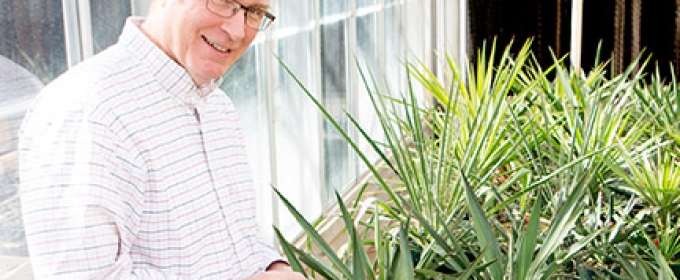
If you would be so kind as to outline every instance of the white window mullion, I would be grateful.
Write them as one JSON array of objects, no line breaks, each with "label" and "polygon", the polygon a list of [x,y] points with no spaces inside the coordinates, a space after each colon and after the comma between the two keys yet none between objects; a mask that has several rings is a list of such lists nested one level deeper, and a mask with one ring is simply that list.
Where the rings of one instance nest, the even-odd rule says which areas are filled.
[{"label": "white window mullion", "polygon": [[431,35],[430,41],[435,52],[435,55],[432,55],[430,61],[430,68],[434,70],[435,76],[442,78],[444,75],[442,64],[442,60],[446,54],[446,48],[445,43],[447,36],[443,27],[446,26],[446,19],[445,15],[447,12],[447,6],[445,0],[436,0],[431,2],[430,8],[431,18],[431,26],[429,31]]},{"label": "white window mullion", "polygon": [[[347,31],[347,78],[348,88],[347,98],[348,109],[351,115],[356,116],[358,115],[357,93],[359,94],[358,86],[361,81],[359,77],[359,73],[356,62],[358,50],[357,33],[357,9],[356,0],[350,0],[350,17],[348,21]],[[352,167],[350,176],[356,178],[350,182],[353,186],[359,177],[359,171],[361,167],[358,156],[350,148],[349,157],[349,163]],[[350,123],[348,126],[349,134],[353,139],[358,139],[358,132]],[[343,189],[344,191],[348,189]]]},{"label": "white window mullion", "polygon": [[582,30],[583,3],[583,0],[573,0],[572,3],[571,33],[571,40],[570,55],[572,64],[576,72],[580,72],[581,62],[581,52]]},{"label": "white window mullion", "polygon": [[457,10],[458,18],[458,32],[454,38],[454,42],[457,42],[457,49],[456,51],[457,57],[456,57],[458,65],[460,69],[461,80],[466,82],[467,78],[467,70],[468,48],[468,9],[466,0],[458,0],[458,12]]},{"label": "white window mullion", "polygon": [[[435,47],[438,57],[434,59],[436,64],[432,64],[437,68],[437,76],[445,80],[447,73],[443,70],[447,67],[445,64],[445,55],[451,55],[457,64],[460,70],[461,80],[466,81],[466,75],[465,69],[468,56],[468,25],[467,4],[467,0],[458,0],[454,1],[444,0],[436,0],[437,4],[433,9],[433,13],[437,19],[432,21],[435,26],[433,36],[437,38],[432,42],[435,42]],[[446,16],[448,15],[456,15],[454,16]]]},{"label": "white window mullion", "polygon": [[[279,56],[278,51],[278,38],[274,38],[272,35],[273,28],[268,28],[267,35],[264,44],[264,74],[266,86],[264,96],[266,108],[265,114],[266,120],[265,127],[261,130],[266,132],[267,138],[268,157],[270,182],[273,186],[278,187],[279,185],[278,179],[276,125],[277,121],[276,116],[275,92],[280,82],[278,78],[278,61],[274,59],[269,59],[270,56]],[[272,190],[271,195],[271,206],[272,224],[278,228],[282,226],[280,220],[280,213],[279,209],[280,205],[278,196]],[[275,244],[278,239],[274,238]]]},{"label": "white window mullion", "polygon": [[381,11],[377,15],[377,25],[378,23],[377,37],[380,38],[377,42],[378,52],[379,56],[378,61],[379,65],[377,66],[379,73],[386,73],[386,54],[385,56],[386,50],[386,42],[385,19],[385,7],[384,0],[378,0],[378,4]]},{"label": "white window mullion", "polygon": [[[322,69],[321,30],[322,20],[320,0],[313,0],[314,30],[313,29],[312,51],[314,58],[313,57],[314,68],[320,71],[314,71],[315,88],[318,89],[317,92],[323,91],[323,73]],[[325,133],[323,124],[324,120],[323,117],[320,117],[317,124],[317,140],[319,144],[318,156],[319,158],[318,162],[320,163],[318,173],[319,182],[318,186],[321,188],[320,195],[321,205],[327,205],[328,187],[326,184],[325,176],[326,170],[326,164],[324,160],[325,148]],[[316,97],[321,100],[321,95]]]},{"label": "white window mullion", "polygon": [[67,63],[69,68],[79,63],[84,59],[93,55],[94,50],[90,4],[89,0],[62,0],[62,6],[64,18],[64,35]]},{"label": "white window mullion", "polygon": [[81,36],[78,13],[78,3],[71,0],[62,0],[62,4],[64,23],[64,35],[67,64],[69,68],[82,61],[83,57],[81,49],[81,41],[80,36]]},{"label": "white window mullion", "polygon": [[90,4],[90,0],[78,0],[78,11],[80,31],[81,47],[82,54],[84,59],[91,57],[94,53],[94,45],[92,29],[92,20]]}]

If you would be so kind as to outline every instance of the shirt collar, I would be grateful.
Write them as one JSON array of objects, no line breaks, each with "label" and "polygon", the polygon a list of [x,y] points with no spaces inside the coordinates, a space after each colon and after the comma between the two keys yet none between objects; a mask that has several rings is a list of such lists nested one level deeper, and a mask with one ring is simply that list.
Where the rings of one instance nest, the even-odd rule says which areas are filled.
[{"label": "shirt collar", "polygon": [[141,31],[140,27],[144,20],[142,17],[130,17],[126,22],[119,40],[128,50],[140,60],[140,64],[146,64],[157,82],[172,96],[176,98],[186,105],[191,107],[195,107],[204,102],[207,97],[214,92],[217,87],[221,84],[222,78],[214,79],[209,84],[197,86],[187,71],[183,67],[173,60],[157,46]]}]

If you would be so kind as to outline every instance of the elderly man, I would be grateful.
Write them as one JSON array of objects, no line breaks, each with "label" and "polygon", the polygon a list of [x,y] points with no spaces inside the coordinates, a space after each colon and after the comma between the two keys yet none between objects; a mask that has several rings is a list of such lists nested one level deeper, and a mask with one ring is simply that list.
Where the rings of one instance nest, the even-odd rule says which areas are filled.
[{"label": "elderly man", "polygon": [[253,184],[236,112],[230,100],[218,87],[222,76],[244,53],[259,31],[266,28],[275,18],[268,10],[269,0],[153,0],[147,18],[129,18],[117,44],[75,67],[45,87],[27,113],[20,137],[20,172],[22,209],[30,255],[36,278],[99,279],[303,279],[301,275],[293,272],[273,247],[258,235]]}]

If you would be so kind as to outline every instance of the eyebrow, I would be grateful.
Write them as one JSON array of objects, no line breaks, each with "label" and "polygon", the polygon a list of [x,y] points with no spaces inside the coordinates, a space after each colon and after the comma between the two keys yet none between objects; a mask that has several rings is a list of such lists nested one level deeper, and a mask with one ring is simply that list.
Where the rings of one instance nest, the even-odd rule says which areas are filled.
[{"label": "eyebrow", "polygon": [[263,4],[255,4],[251,5],[243,5],[249,8],[252,8],[264,11],[267,11],[269,9],[269,5]]}]

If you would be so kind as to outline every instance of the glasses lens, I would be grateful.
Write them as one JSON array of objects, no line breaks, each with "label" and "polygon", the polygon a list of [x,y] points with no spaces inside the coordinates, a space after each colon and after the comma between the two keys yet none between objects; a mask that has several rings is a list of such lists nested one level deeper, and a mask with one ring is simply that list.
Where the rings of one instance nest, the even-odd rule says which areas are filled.
[{"label": "glasses lens", "polygon": [[208,10],[223,17],[230,18],[240,10],[240,5],[232,0],[207,0],[206,3]]},{"label": "glasses lens", "polygon": [[259,30],[263,30],[267,28],[271,24],[273,20],[273,16],[267,12],[262,10],[254,9],[247,9],[247,15],[246,24],[251,28]]},{"label": "glasses lens", "polygon": [[259,10],[253,9],[248,8],[250,9],[246,9],[246,25],[251,28],[256,29],[260,29],[261,21],[262,23],[263,14],[264,13]]},{"label": "glasses lens", "polygon": [[259,28],[261,29],[259,30],[263,30],[269,27],[273,21],[273,19],[267,16],[265,16],[260,22]]},{"label": "glasses lens", "polygon": [[231,18],[243,8],[245,11],[245,23],[249,28],[257,30],[264,30],[273,22],[274,17],[266,11],[254,8],[246,7],[243,6],[237,2],[232,0],[207,0],[206,5],[207,9],[214,13],[226,18]]}]

